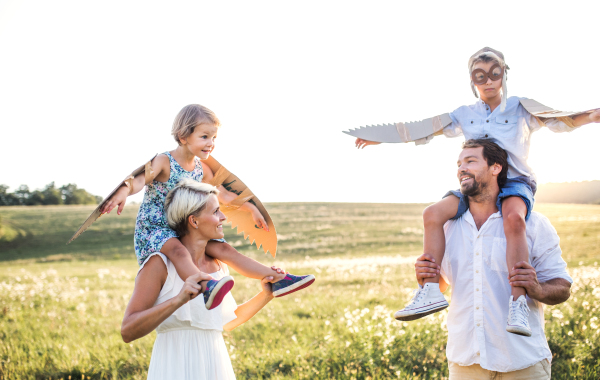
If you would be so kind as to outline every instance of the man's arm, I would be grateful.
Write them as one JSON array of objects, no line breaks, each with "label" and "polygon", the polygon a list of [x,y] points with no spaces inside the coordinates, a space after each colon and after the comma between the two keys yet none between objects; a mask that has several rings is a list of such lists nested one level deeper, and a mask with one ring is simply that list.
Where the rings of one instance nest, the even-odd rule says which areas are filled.
[{"label": "man's arm", "polygon": [[570,290],[571,284],[568,280],[561,278],[556,278],[540,283],[538,280],[536,271],[528,262],[518,262],[509,274],[509,281],[511,286],[520,287],[525,288],[529,297],[545,304],[554,305],[565,302],[570,296]]}]

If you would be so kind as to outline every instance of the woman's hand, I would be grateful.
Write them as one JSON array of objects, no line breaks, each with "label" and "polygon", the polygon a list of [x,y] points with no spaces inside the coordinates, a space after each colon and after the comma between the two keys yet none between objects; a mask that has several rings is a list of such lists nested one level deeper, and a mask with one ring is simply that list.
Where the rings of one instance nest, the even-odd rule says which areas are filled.
[{"label": "woman's hand", "polygon": [[202,289],[200,282],[209,280],[213,279],[211,276],[203,272],[200,272],[187,278],[179,294],[175,298],[175,300],[180,307],[195,298],[201,293]]},{"label": "woman's hand", "polygon": [[263,291],[264,295],[270,300],[274,298],[273,294],[272,289],[271,281],[273,281],[273,276],[267,276],[261,280],[261,284]]},{"label": "woman's hand", "polygon": [[376,142],[362,139],[361,138],[357,138],[355,141],[355,146],[359,149],[365,149],[363,148],[369,145],[377,145],[381,144],[380,142]]}]

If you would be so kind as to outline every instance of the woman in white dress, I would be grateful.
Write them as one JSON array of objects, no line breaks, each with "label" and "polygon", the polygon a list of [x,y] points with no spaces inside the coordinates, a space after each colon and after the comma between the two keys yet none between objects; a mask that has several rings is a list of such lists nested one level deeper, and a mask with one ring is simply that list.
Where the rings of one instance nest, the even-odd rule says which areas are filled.
[{"label": "woman in white dress", "polygon": [[220,210],[217,196],[218,190],[213,186],[190,180],[183,180],[169,194],[164,208],[169,224],[178,234],[182,243],[192,255],[194,262],[202,272],[183,280],[179,278],[173,264],[162,253],[156,253],[146,259],[138,273],[133,294],[126,310],[121,329],[123,340],[129,342],[142,337],[156,329],[157,333],[148,373],[148,379],[176,379],[180,380],[195,379],[236,379],[222,334],[223,330],[230,331],[250,319],[273,298],[270,281],[272,277],[262,279],[262,291],[246,303],[237,306],[231,294],[227,293],[219,306],[210,311],[206,309],[199,282],[213,278],[219,280],[229,274],[226,265],[204,254],[208,240],[224,237],[222,224],[226,218]]}]

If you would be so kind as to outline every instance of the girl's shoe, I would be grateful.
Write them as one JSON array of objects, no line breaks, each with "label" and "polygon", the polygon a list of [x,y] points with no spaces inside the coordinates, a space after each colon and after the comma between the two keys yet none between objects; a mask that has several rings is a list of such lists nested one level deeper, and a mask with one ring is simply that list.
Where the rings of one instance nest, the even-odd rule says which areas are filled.
[{"label": "girl's shoe", "polygon": [[315,280],[314,275],[297,276],[290,274],[286,274],[285,278],[277,282],[272,284],[273,295],[276,297],[281,297],[292,293],[307,287],[311,285]]},{"label": "girl's shoe", "polygon": [[231,289],[234,285],[234,280],[232,276],[226,276],[219,280],[209,280],[207,284],[206,289],[203,293],[205,305],[207,310],[211,310],[219,306],[223,300],[225,296]]},{"label": "girl's shoe", "polygon": [[409,321],[421,318],[428,315],[442,310],[448,307],[449,305],[439,288],[439,284],[435,283],[427,283],[421,288],[415,290],[413,298],[405,308],[396,312],[394,316],[396,320]]}]

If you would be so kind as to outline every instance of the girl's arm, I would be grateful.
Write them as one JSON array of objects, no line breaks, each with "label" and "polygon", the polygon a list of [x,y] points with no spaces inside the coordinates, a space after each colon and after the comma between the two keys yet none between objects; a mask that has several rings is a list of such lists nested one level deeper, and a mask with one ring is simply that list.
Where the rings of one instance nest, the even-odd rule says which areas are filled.
[{"label": "girl's arm", "polygon": [[[111,212],[118,205],[117,214],[120,215],[125,205],[125,202],[128,196],[135,194],[142,190],[146,184],[145,179],[145,172],[142,172],[133,178],[131,190],[123,183],[114,195],[104,203],[101,209],[102,214]],[[163,182],[167,181],[170,174],[170,166],[168,156],[161,154],[152,159],[152,171],[154,172],[153,179]],[[166,179],[164,178],[166,174]]]},{"label": "girl's arm", "polygon": [[[258,227],[263,229],[269,231],[268,225],[265,219],[256,206],[249,201],[243,204],[239,209],[250,213],[255,223]],[[234,193],[227,190],[223,185],[218,186],[219,192],[218,198],[221,204],[228,205],[239,196]],[[204,174],[203,177],[203,182],[208,183],[212,179],[214,175],[212,171],[209,166],[203,163],[202,164]]]},{"label": "girl's arm", "polygon": [[239,306],[235,311],[237,318],[229,322],[223,326],[223,330],[230,331],[249,320],[269,302],[274,298],[272,293],[270,281],[274,278],[270,276],[262,279],[261,283],[263,290],[247,302]]},{"label": "girl's arm", "polygon": [[164,263],[161,258],[156,255],[148,260],[136,278],[134,291],[128,305],[122,322],[121,333],[123,340],[127,343],[140,338],[151,332],[161,323],[180,307],[201,293],[199,282],[211,278],[207,274],[201,273],[188,277],[183,287],[177,296],[161,304],[153,306],[167,277],[167,271]]}]

